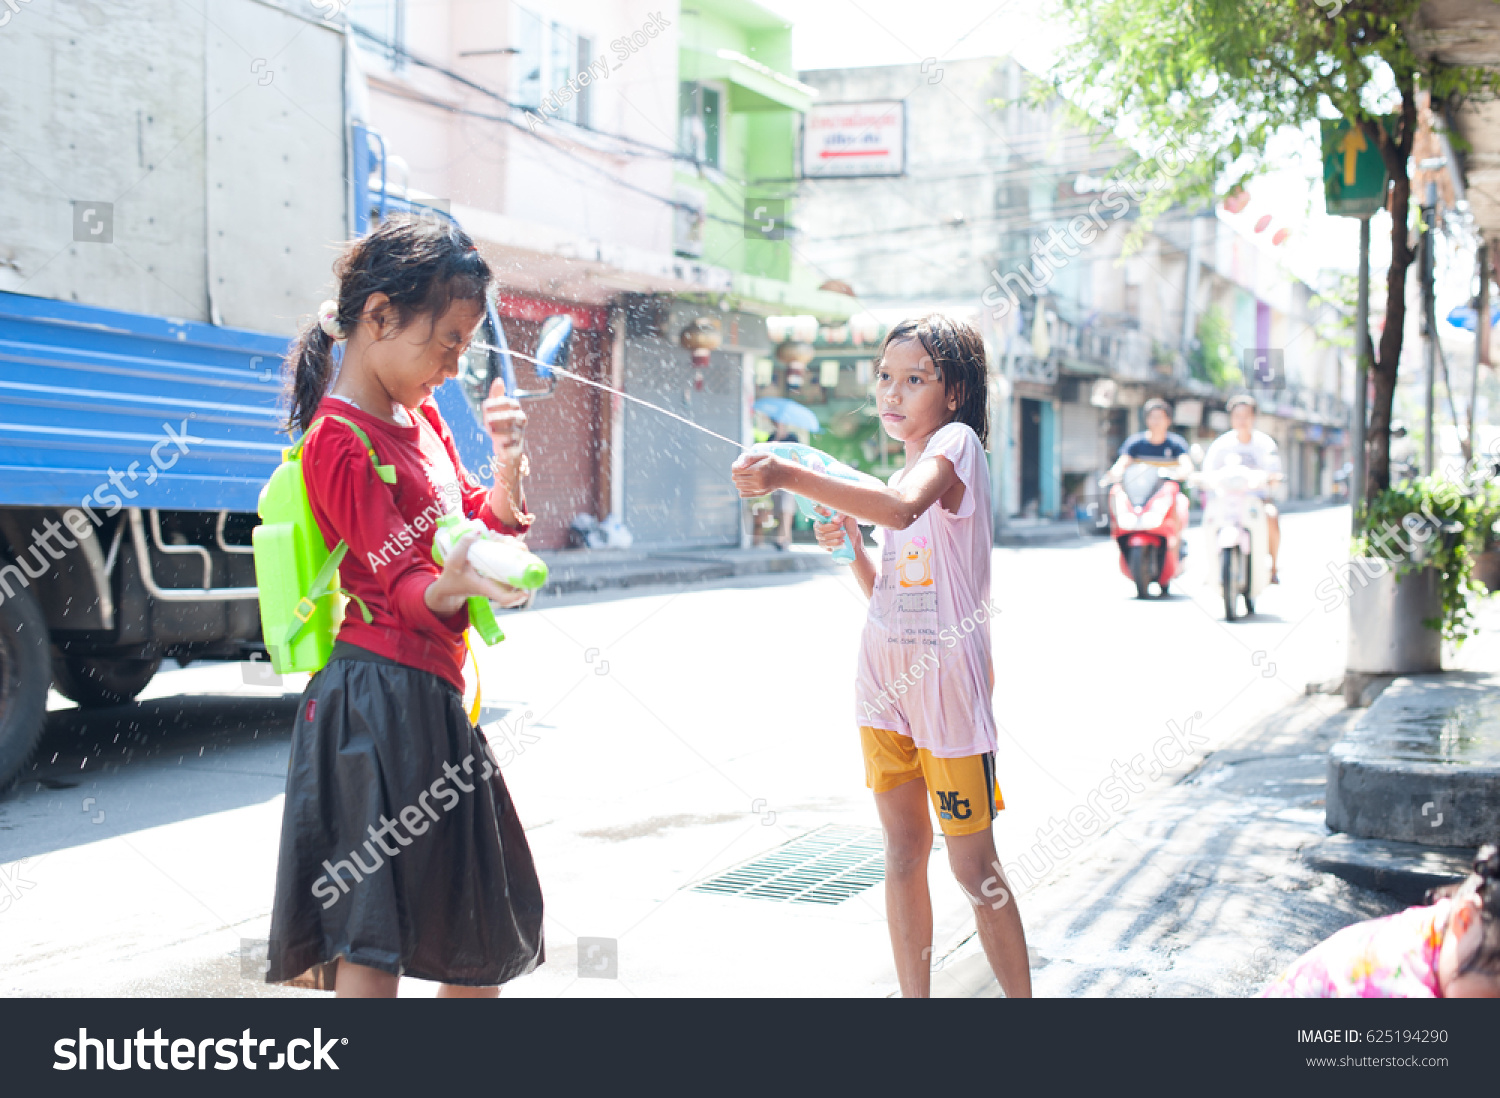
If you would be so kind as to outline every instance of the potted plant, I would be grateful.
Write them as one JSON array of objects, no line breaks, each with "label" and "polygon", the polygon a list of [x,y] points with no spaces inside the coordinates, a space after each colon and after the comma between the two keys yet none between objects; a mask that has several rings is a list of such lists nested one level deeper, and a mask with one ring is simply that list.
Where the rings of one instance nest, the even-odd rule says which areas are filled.
[{"label": "potted plant", "polygon": [[1348,671],[1366,675],[1410,674],[1441,670],[1441,643],[1445,640],[1459,646],[1474,629],[1471,599],[1488,592],[1474,582],[1474,558],[1484,547],[1500,511],[1500,489],[1488,482],[1457,482],[1434,476],[1401,482],[1363,502],[1349,566],[1350,620]]},{"label": "potted plant", "polygon": [[1471,586],[1483,587],[1491,595],[1500,589],[1500,535],[1495,528],[1500,521],[1500,487],[1492,483],[1485,486],[1484,499],[1479,512],[1476,516],[1476,525],[1479,547],[1473,558]]}]

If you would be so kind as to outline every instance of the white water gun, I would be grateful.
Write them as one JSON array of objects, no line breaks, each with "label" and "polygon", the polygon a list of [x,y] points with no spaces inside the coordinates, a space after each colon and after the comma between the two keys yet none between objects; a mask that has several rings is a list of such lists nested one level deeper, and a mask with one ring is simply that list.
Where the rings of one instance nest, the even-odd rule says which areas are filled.
[{"label": "white water gun", "polygon": [[[794,462],[820,474],[848,482],[881,489],[887,487],[879,479],[848,466],[820,450],[800,443],[780,442],[765,442],[751,447],[747,453],[769,454]],[[800,511],[807,519],[818,522],[827,522],[834,514],[829,508],[793,493]],[[851,563],[855,558],[853,543],[846,531],[844,544],[832,553],[833,559]]]}]

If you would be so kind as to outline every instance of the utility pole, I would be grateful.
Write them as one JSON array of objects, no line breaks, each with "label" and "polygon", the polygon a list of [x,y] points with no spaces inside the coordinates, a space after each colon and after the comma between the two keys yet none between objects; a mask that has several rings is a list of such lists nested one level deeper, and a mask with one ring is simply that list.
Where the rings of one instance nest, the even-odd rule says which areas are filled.
[{"label": "utility pole", "polygon": [[1479,288],[1476,304],[1476,333],[1475,356],[1468,403],[1467,460],[1472,462],[1478,455],[1476,440],[1476,414],[1477,386],[1480,369],[1486,356],[1488,342],[1490,305],[1489,298],[1489,260],[1487,243],[1481,242],[1477,250],[1476,262],[1479,276]]},{"label": "utility pole", "polygon": [[1369,338],[1369,259],[1371,232],[1370,219],[1367,215],[1359,220],[1359,262],[1357,284],[1355,347],[1356,351],[1353,423],[1350,428],[1352,439],[1352,465],[1350,483],[1351,521],[1354,534],[1359,534],[1359,506],[1365,497],[1367,472],[1366,439],[1368,368],[1370,353]]},{"label": "utility pole", "polygon": [[1435,314],[1435,287],[1434,224],[1437,201],[1436,182],[1427,183],[1426,203],[1423,209],[1423,226],[1421,268],[1423,311],[1426,336],[1425,355],[1424,454],[1422,474],[1430,477],[1434,472],[1434,425],[1437,337]]}]

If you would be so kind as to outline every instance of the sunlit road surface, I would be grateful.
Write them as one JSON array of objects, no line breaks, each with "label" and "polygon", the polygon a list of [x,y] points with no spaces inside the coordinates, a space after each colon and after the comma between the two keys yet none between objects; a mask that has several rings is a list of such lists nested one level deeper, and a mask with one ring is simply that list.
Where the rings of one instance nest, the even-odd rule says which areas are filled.
[{"label": "sunlit road surface", "polygon": [[[507,987],[506,995],[889,995],[895,988],[880,884],[836,904],[785,902],[696,892],[690,887],[822,827],[876,828],[855,733],[851,680],[865,604],[852,580],[843,575],[748,580],[735,587],[640,593],[593,602],[566,600],[504,619],[508,640],[480,654],[486,709],[506,716],[485,726],[532,842],[548,905],[546,966]],[[160,674],[139,705],[79,715],[60,697],[35,768],[0,801],[0,995],[312,995],[260,983],[254,948],[267,934],[291,719],[300,683],[249,685],[242,665],[197,665]],[[993,570],[999,774],[1007,805],[995,828],[1007,863],[1123,767],[1145,788],[1124,811],[1192,766],[1154,767],[1175,727],[1200,753],[1343,670],[1347,614],[1322,583],[1347,552],[1347,508],[1284,516],[1283,583],[1265,591],[1252,618],[1228,625],[1201,546],[1169,598],[1138,601],[1107,539],[1053,548],[996,549]],[[973,921],[937,847],[930,867],[936,912],[935,956],[940,958],[969,935]],[[405,981],[403,995],[431,995],[434,985]]]}]

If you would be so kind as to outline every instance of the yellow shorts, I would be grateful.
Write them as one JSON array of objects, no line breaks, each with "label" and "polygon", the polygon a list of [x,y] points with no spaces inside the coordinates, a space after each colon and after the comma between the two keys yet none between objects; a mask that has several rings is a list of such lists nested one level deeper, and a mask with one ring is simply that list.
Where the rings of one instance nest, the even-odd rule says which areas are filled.
[{"label": "yellow shorts", "polygon": [[[927,749],[916,747],[912,738],[895,732],[865,726],[860,728],[867,784],[875,793],[885,793],[915,779],[924,779],[943,834],[953,836],[985,831],[1004,803],[996,778],[993,753],[957,758],[934,757]],[[990,811],[982,810],[987,803]]]}]

